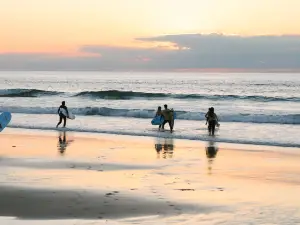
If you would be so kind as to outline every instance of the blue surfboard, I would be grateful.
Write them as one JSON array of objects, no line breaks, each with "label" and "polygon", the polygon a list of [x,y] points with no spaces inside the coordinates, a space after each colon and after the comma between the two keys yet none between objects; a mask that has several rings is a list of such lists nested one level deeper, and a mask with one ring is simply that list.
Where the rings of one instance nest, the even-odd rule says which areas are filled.
[{"label": "blue surfboard", "polygon": [[152,125],[161,125],[164,121],[164,120],[163,116],[156,116],[156,118],[155,116],[151,122]]},{"label": "blue surfboard", "polygon": [[[152,125],[161,125],[164,121],[164,120],[163,116],[157,116],[153,118],[151,122]],[[176,118],[176,112],[173,112],[173,117],[175,121]]]},{"label": "blue surfboard", "polygon": [[2,132],[9,123],[11,120],[11,113],[7,112],[4,112],[0,114],[0,132]]}]

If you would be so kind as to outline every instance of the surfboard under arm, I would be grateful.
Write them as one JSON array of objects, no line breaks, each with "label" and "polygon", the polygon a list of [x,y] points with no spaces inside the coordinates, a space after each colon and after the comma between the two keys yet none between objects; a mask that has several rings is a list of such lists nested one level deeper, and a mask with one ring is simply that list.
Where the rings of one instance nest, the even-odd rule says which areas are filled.
[{"label": "surfboard under arm", "polygon": [[9,123],[11,121],[11,117],[12,117],[10,112],[4,112],[0,114],[0,132],[2,132]]},{"label": "surfboard under arm", "polygon": [[[72,120],[75,119],[75,114],[74,116],[70,110],[69,109],[67,114],[67,112],[64,108],[60,108],[59,112],[61,113],[68,118]],[[68,114],[69,112],[69,116]]]}]

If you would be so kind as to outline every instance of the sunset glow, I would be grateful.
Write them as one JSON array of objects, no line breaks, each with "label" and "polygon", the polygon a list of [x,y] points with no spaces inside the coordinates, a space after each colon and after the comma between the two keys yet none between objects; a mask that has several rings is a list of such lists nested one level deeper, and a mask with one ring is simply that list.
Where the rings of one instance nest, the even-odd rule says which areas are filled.
[{"label": "sunset glow", "polygon": [[134,0],[129,1],[113,0],[108,1],[100,0],[54,0],[50,1],[44,0],[0,0],[1,4],[0,13],[0,26],[1,32],[0,53],[12,52],[74,52],[79,46],[88,45],[132,46],[147,47],[155,47],[155,45],[134,40],[135,38],[171,34],[194,33],[216,33],[249,35],[264,34],[300,34],[300,28],[298,22],[300,18],[300,1],[294,0],[255,0],[251,1],[231,0],[227,1],[219,0],[212,1],[186,0],[172,1],[146,0],[142,1]]}]

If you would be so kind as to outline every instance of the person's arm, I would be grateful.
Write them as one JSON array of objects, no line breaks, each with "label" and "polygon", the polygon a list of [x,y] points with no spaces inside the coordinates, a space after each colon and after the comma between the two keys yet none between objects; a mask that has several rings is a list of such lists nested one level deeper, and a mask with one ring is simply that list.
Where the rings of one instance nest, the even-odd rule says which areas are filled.
[{"label": "person's arm", "polygon": [[208,113],[206,113],[205,116],[206,120],[208,120]]},{"label": "person's arm", "polygon": [[61,106],[60,108],[59,106],[57,113],[59,114]]}]

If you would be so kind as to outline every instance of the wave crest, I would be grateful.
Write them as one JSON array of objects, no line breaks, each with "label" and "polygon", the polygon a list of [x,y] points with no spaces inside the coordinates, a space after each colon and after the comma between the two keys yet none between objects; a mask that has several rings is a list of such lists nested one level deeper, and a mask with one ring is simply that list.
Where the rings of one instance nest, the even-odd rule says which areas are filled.
[{"label": "wave crest", "polygon": [[261,101],[265,102],[278,101],[300,101],[300,98],[296,97],[275,97],[255,95],[246,96],[236,95],[212,95],[190,94],[174,94],[156,93],[138,92],[128,91],[110,90],[105,91],[86,91],[78,93],[74,96],[85,97],[103,99],[122,100],[138,98],[143,98],[147,99],[156,98],[164,98],[187,99],[191,99],[222,100],[244,100]]},{"label": "wave crest", "polygon": [[0,90],[0,97],[38,97],[43,96],[56,95],[60,93],[61,92],[50,91],[35,89],[8,89],[4,90]]},{"label": "wave crest", "polygon": [[108,90],[106,91],[87,91],[81,92],[75,95],[76,96],[88,97],[106,99],[123,99],[142,98],[162,98],[170,96],[168,94],[158,93],[150,93],[142,92],[124,91],[112,90]]},{"label": "wave crest", "polygon": [[223,100],[227,101],[234,100],[243,100],[263,102],[272,102],[276,101],[291,102],[300,102],[300,97],[291,97],[271,96],[251,95],[247,96],[239,95],[220,95],[192,94],[182,94],[160,93],[137,92],[131,91],[112,90],[98,91],[85,91],[74,94],[73,93],[52,91],[47,90],[31,89],[6,89],[4,90],[0,90],[0,97],[32,97],[49,96],[61,94],[65,94],[69,97],[77,97],[97,99],[123,100],[127,100],[139,98],[146,99],[159,99],[163,98],[184,99],[207,100]]}]

